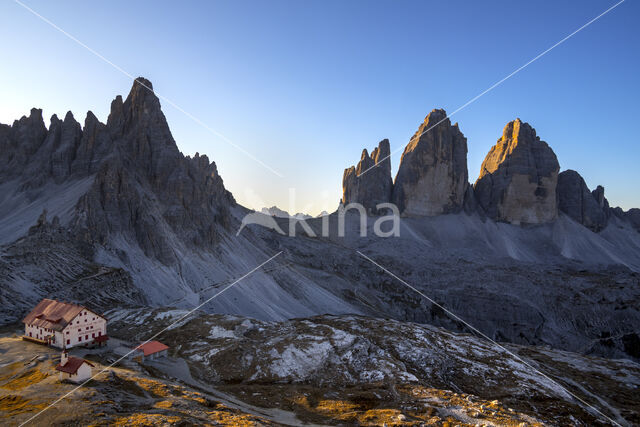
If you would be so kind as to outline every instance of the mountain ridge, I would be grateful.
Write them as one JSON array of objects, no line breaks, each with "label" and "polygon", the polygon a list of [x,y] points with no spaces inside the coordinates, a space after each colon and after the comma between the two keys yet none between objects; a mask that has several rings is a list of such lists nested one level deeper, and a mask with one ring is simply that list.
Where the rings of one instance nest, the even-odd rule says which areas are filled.
[{"label": "mountain ridge", "polygon": [[[248,225],[237,237],[235,233],[249,210],[238,204],[226,189],[214,163],[205,156],[180,154],[150,83],[135,82],[127,98],[115,97],[106,125],[89,112],[82,128],[69,113],[62,122],[56,116],[48,130],[38,109],[9,126],[0,124],[0,149],[10,154],[0,159],[0,268],[7,272],[0,279],[0,301],[4,301],[3,322],[15,321],[42,296],[90,302],[99,307],[113,305],[113,292],[122,292],[122,306],[197,306],[280,251],[283,255],[202,307],[210,313],[235,314],[271,321],[323,314],[356,314],[427,323],[465,332],[464,326],[445,318],[439,309],[379,272],[355,252],[361,250],[494,338],[522,344],[547,344],[572,351],[616,357],[639,358],[639,308],[640,235],[635,212],[609,208],[600,188],[591,193],[599,209],[609,209],[609,222],[596,234],[562,211],[554,222],[532,225],[495,221],[485,210],[462,169],[466,170],[466,138],[464,164],[460,155],[449,156],[464,137],[456,125],[443,122],[437,137],[417,138],[413,147],[429,158],[452,162],[441,170],[458,172],[437,190],[457,189],[453,201],[440,197],[416,204],[419,214],[400,219],[400,238],[375,238],[369,221],[367,237],[359,237],[359,218],[347,214],[345,237],[338,234],[336,213],[305,220],[318,237],[298,232],[297,237],[283,236],[259,225]],[[409,170],[425,185],[406,186],[408,195],[442,184],[429,170],[423,171],[418,161]],[[78,285],[95,270],[114,272],[87,285],[106,288],[103,296],[76,291]],[[359,179],[366,179],[365,165],[382,163],[387,144],[382,144],[373,157],[363,156]],[[513,308],[497,314],[485,307],[488,303]],[[272,218],[287,231],[289,218]],[[329,222],[329,235],[322,235],[323,220]],[[420,212],[449,212],[443,215],[423,216]],[[29,230],[36,224],[45,224],[38,233]],[[391,173],[382,168],[385,183]],[[66,261],[55,262],[54,252]]]}]

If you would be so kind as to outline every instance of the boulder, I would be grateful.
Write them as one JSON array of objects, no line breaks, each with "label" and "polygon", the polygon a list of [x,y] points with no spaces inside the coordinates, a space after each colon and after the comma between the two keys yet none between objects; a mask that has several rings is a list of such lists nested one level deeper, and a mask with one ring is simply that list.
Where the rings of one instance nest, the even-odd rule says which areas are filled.
[{"label": "boulder", "polygon": [[479,177],[474,185],[475,194],[479,204],[491,219],[517,224],[536,224],[552,222],[557,218],[558,213],[556,193],[559,165],[556,155],[546,142],[540,140],[535,131],[529,124],[517,119],[505,125],[502,136],[490,150],[483,162]]},{"label": "boulder", "polygon": [[459,129],[457,123],[452,125],[444,110],[437,109],[429,113],[412,138],[403,153],[393,189],[392,200],[404,216],[432,216],[449,213],[459,212],[463,207],[468,185],[467,154],[467,140]]},{"label": "boulder", "polygon": [[557,190],[558,196],[558,204],[559,210],[563,212],[577,222],[596,232],[600,231],[606,226],[607,220],[605,213],[605,204],[608,205],[604,196],[604,188],[600,186],[592,193],[588,188],[584,180],[579,173],[573,170],[566,170],[559,174]]},{"label": "boulder", "polygon": [[343,197],[341,202],[345,205],[351,203],[360,203],[371,213],[377,213],[376,206],[381,203],[387,203],[391,201],[392,188],[393,184],[391,176],[390,151],[390,147],[388,139],[383,139],[369,156],[367,149],[363,150],[360,160],[356,167],[352,166],[344,171],[343,178]]}]

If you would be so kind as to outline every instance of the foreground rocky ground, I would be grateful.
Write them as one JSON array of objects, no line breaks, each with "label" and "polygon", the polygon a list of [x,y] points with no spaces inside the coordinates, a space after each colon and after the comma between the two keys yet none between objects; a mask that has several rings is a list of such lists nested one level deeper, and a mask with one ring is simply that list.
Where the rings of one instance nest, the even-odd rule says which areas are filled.
[{"label": "foreground rocky ground", "polygon": [[[241,317],[196,313],[174,324],[186,310],[117,309],[107,313],[113,338],[106,350],[73,349],[72,353],[94,361],[96,378],[30,422],[34,425],[66,424],[123,425],[384,425],[516,425],[613,425],[612,420],[621,425],[640,424],[640,367],[634,362],[587,357],[542,347],[508,346],[504,348],[475,337],[425,325],[355,316],[324,316],[280,322],[265,322]],[[0,340],[0,423],[20,425],[76,386],[59,382],[54,368],[59,351],[23,341],[9,331]],[[111,367],[131,345],[167,328],[158,338],[171,346],[170,357],[142,364],[125,358]]]},{"label": "foreground rocky ground", "polygon": [[[0,425],[19,425],[25,422],[29,425],[112,425],[120,426],[131,425],[137,426],[158,425],[273,425],[268,420],[225,405],[204,393],[174,382],[156,378],[148,374],[143,367],[125,363],[108,369],[92,357],[88,357],[96,365],[93,371],[96,377],[80,389],[74,384],[60,382],[54,367],[59,361],[59,353],[55,350],[31,343],[25,342],[18,338],[4,336],[0,340]],[[36,414],[46,409],[41,415]]]},{"label": "foreground rocky ground", "polygon": [[[394,184],[391,180],[387,140],[345,173],[343,202],[360,201],[371,211],[375,201],[394,201],[406,215],[398,222],[399,236],[377,238],[373,216],[366,217],[366,236],[361,236],[359,217],[351,212],[342,233],[336,212],[304,223],[265,216],[275,228],[244,222],[255,213],[237,204],[225,187],[214,163],[205,156],[184,156],[177,147],[149,80],[138,79],[128,96],[114,98],[106,124],[89,112],[82,127],[69,111],[63,121],[53,116],[47,129],[40,109],[0,130],[0,200],[0,326],[15,324],[45,296],[75,302],[109,314],[109,334],[132,343],[146,339],[184,312],[157,307],[189,309],[209,300],[199,315],[170,328],[161,338],[173,348],[169,361],[143,366],[128,362],[106,372],[66,403],[46,421],[61,423],[239,423],[239,416],[248,423],[391,424],[510,424],[591,425],[606,422],[637,425],[640,346],[640,210],[611,209],[600,186],[591,192],[578,172],[559,172],[556,156],[529,125],[518,120],[509,123],[485,162],[475,186],[468,183],[465,136],[448,119],[426,132],[447,113],[434,109],[407,146]],[[7,337],[1,368],[2,415],[18,425],[69,389],[50,376],[56,355]],[[513,343],[505,349],[465,334],[469,328],[445,315],[444,306],[496,341]],[[161,381],[179,397],[173,400],[145,389],[145,381]],[[117,348],[87,356],[103,367],[117,359]],[[405,286],[378,266],[398,276],[428,298]],[[208,393],[204,403],[183,395]],[[216,296],[241,278],[243,282]],[[281,235],[276,227],[295,235]]]}]

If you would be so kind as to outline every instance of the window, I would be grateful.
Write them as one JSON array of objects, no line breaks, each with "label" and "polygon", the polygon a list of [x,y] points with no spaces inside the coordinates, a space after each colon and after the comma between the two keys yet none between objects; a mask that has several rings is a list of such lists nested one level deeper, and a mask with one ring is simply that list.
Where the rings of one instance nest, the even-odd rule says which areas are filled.
[{"label": "window", "polygon": [[78,342],[81,342],[82,341],[82,337],[80,335],[78,338]]},{"label": "window", "polygon": [[92,338],[95,338],[95,333],[92,333]]},{"label": "window", "polygon": [[29,332],[29,336],[32,337],[32,332]]},{"label": "window", "polygon": [[66,341],[67,345],[70,345],[70,339],[67,339]]},{"label": "window", "polygon": [[66,331],[67,336],[69,333],[69,331]]},{"label": "window", "polygon": [[85,335],[85,340],[88,340],[88,335]]},{"label": "window", "polygon": [[98,334],[98,336],[101,336],[101,331],[99,331]]}]

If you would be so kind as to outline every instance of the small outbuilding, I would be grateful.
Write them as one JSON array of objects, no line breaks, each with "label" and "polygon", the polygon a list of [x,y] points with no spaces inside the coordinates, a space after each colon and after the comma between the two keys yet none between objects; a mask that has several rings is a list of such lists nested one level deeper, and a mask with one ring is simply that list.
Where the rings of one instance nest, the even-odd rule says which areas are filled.
[{"label": "small outbuilding", "polygon": [[87,380],[91,378],[93,364],[85,359],[69,356],[65,349],[62,353],[60,363],[55,368],[59,373],[60,380],[68,380],[75,383],[79,383]]},{"label": "small outbuilding", "polygon": [[154,360],[162,357],[166,357],[168,352],[169,347],[166,345],[158,341],[150,341],[139,345],[136,349],[136,356],[140,357],[142,361],[147,360]]}]

